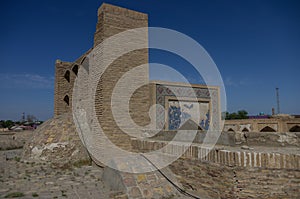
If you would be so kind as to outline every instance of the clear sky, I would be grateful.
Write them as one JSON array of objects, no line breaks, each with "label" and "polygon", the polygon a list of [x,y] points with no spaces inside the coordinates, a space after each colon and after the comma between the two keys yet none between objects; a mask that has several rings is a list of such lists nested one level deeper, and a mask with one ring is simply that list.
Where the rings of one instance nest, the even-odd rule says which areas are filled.
[{"label": "clear sky", "polygon": [[[155,1],[143,0],[107,0],[106,2],[149,14],[149,26],[169,28],[179,31],[191,37],[200,43],[209,53],[218,67],[225,83],[227,95],[227,107],[229,112],[245,109],[252,115],[262,112],[270,114],[272,106],[276,108],[276,102],[275,87],[280,88],[281,113],[300,114],[300,77],[300,3],[296,0],[250,0],[190,0],[186,1],[166,0]],[[34,0],[20,1],[12,0],[10,1],[1,1],[0,6],[0,56],[1,60],[0,83],[0,119],[8,119],[19,120],[23,112],[34,115],[41,120],[45,120],[53,116],[54,85],[55,60],[73,61],[87,50],[92,47],[97,17],[97,10],[103,1],[76,1],[54,0],[48,1]],[[169,65],[187,74],[191,74],[191,81],[196,84],[198,79],[193,79],[193,72],[186,69],[186,62],[173,55],[153,49],[150,53],[150,61]],[[151,79],[159,78],[152,74]]]}]

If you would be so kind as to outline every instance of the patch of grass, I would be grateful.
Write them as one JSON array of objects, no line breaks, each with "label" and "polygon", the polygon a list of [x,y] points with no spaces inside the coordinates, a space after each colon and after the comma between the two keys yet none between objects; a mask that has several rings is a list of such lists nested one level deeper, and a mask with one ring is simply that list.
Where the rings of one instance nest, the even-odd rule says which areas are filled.
[{"label": "patch of grass", "polygon": [[69,170],[70,169],[72,165],[68,162],[68,163],[61,164],[57,163],[53,163],[52,165],[56,170],[58,168],[62,170]]},{"label": "patch of grass", "polygon": [[12,192],[14,193],[10,193],[5,196],[5,198],[14,198],[21,197],[25,196],[24,193],[20,192]]},{"label": "patch of grass", "polygon": [[65,190],[61,190],[61,193],[63,197],[67,197],[66,192],[65,194],[66,191]]},{"label": "patch of grass", "polygon": [[76,162],[73,163],[73,166],[80,168],[80,167],[88,165],[90,166],[92,163],[93,162],[89,159],[84,159],[86,160],[80,160]]},{"label": "patch of grass", "polygon": [[36,193],[32,193],[32,197],[37,197],[40,196]]},{"label": "patch of grass", "polygon": [[14,160],[18,162],[20,162],[21,158],[16,156],[15,158],[14,156]]}]

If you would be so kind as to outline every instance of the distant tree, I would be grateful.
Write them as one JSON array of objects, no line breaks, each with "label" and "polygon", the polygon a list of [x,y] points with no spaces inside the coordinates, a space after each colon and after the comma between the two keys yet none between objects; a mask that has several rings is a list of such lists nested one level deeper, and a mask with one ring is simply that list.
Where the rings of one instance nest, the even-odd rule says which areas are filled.
[{"label": "distant tree", "polygon": [[241,111],[238,111],[237,115],[238,113],[238,119],[248,119],[248,112],[244,110],[239,110]]},{"label": "distant tree", "polygon": [[225,112],[225,119],[229,118],[229,112]]},{"label": "distant tree", "polygon": [[239,119],[248,119],[248,112],[244,110],[240,110],[236,113],[237,112],[230,113],[226,112],[226,118],[225,118],[226,120]]},{"label": "distant tree", "polygon": [[238,117],[237,113],[234,112],[230,114],[231,119],[238,119]]},{"label": "distant tree", "polygon": [[228,112],[226,112],[226,115],[225,120],[229,120],[233,119],[232,116],[232,114]]},{"label": "distant tree", "polygon": [[14,126],[14,122],[11,120],[5,120],[7,121],[1,120],[1,126],[4,128],[12,128],[10,127]]},{"label": "distant tree", "polygon": [[37,120],[37,118],[33,115],[29,115],[31,114],[27,115],[27,122],[31,123]]}]

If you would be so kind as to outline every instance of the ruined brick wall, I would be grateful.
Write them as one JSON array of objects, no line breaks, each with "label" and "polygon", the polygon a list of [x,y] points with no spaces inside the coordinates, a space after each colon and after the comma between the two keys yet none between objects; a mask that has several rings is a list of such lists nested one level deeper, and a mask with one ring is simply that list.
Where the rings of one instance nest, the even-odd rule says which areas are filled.
[{"label": "ruined brick wall", "polygon": [[[111,107],[111,98],[112,92],[118,80],[127,72],[137,66],[148,63],[148,49],[140,49],[128,53],[116,59],[106,70],[102,76],[97,88],[97,96],[95,100],[96,107],[96,111],[98,115],[98,119],[104,132],[113,143],[120,147],[128,149],[131,147],[130,142],[130,137],[120,130],[113,117]],[[113,35],[129,29],[144,27],[148,27],[148,18],[146,14],[110,5],[104,4],[98,9],[98,19],[97,28],[94,39],[94,46],[98,45],[105,39]],[[147,124],[149,120],[148,113],[150,104],[149,99],[149,86],[143,86],[134,93],[130,100],[129,109],[132,119],[139,125],[143,126]],[[138,78],[142,78],[148,82],[149,74],[147,66]],[[130,83],[127,85],[121,85],[126,89],[131,86]],[[127,44],[111,44],[117,46],[123,46]],[[106,60],[106,57],[101,58]]]},{"label": "ruined brick wall", "polygon": [[96,31],[94,35],[94,46],[98,45],[99,44],[105,39],[111,36],[126,30],[132,29],[133,28],[148,27],[148,16],[147,14],[119,7],[104,3],[103,3],[99,9],[98,10],[98,21],[96,27]]},{"label": "ruined brick wall", "polygon": [[268,198],[279,199],[283,198],[290,199],[299,198],[300,194],[299,189],[300,189],[299,180],[300,174],[299,170],[293,169],[282,169],[260,168],[238,167],[233,167],[207,162],[202,162],[198,160],[180,158],[171,164],[169,167],[176,175],[179,181],[185,189],[203,198],[222,198],[226,199],[245,198]]},{"label": "ruined brick wall", "polygon": [[65,113],[70,113],[72,110],[72,96],[74,84],[76,78],[80,67],[87,54],[92,50],[90,49],[84,54],[75,61],[73,62],[69,62],[58,60],[56,60],[55,67],[55,80],[54,101],[54,117],[56,117]]},{"label": "ruined brick wall", "polygon": [[[128,53],[118,58],[109,66],[102,76],[98,84],[95,102],[97,116],[102,128],[110,139],[113,142],[123,148],[130,148],[130,140],[128,135],[121,132],[114,120],[111,109],[111,98],[112,92],[117,82],[124,74],[137,66],[148,63],[148,49],[140,49]],[[133,28],[148,27],[148,18],[147,14],[142,13],[103,3],[98,12],[98,20],[94,37],[94,47],[101,44],[102,41],[116,34]],[[83,62],[85,54],[73,63],[69,62],[63,62],[59,60],[56,63],[55,86],[54,115],[57,116],[72,111],[72,95],[74,83],[77,73],[74,72],[73,67],[80,67]],[[148,113],[150,104],[149,99],[149,86],[143,86],[135,91],[133,95],[130,99],[130,114],[133,120],[139,125],[143,126],[149,123],[149,118]],[[148,81],[149,77],[149,72],[148,67],[145,67],[138,77],[136,77]],[[103,54],[99,55],[101,57],[100,61],[107,58],[104,52]],[[148,35],[145,34],[146,47],[148,44]],[[112,44],[112,46],[125,45],[127,44]],[[132,85],[123,85],[127,87]],[[89,50],[86,55],[90,52]]]},{"label": "ruined brick wall", "polygon": [[54,103],[54,115],[55,117],[64,113],[69,112],[70,112],[72,108],[71,107],[73,84],[74,84],[75,76],[72,71],[72,67],[73,63],[69,62],[65,62],[58,60],[57,59],[55,66],[55,82]]},{"label": "ruined brick wall", "polygon": [[[181,151],[187,150],[183,155],[184,157],[216,163],[221,165],[243,167],[257,168],[286,169],[293,169],[300,170],[300,155],[291,148],[289,148],[277,152],[273,152],[273,150],[267,150],[267,148],[260,150],[253,151],[243,150],[238,150],[235,148],[227,148],[225,149],[216,147],[210,150],[209,148],[196,144],[190,146],[186,146],[179,143],[170,143],[163,141],[153,140],[147,139],[142,140],[136,139],[132,139],[132,144],[134,149],[144,152],[154,151],[160,149],[166,154],[175,155],[179,155]],[[203,155],[208,154],[205,156]]]}]

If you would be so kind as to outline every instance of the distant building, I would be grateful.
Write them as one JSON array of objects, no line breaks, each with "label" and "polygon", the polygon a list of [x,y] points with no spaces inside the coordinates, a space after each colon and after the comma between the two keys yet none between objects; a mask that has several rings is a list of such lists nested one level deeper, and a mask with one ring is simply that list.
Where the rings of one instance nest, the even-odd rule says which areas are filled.
[{"label": "distant building", "polygon": [[231,120],[226,120],[225,123],[224,127],[224,131],[243,132],[300,132],[300,117],[297,117],[285,114],[276,114],[278,115],[267,116],[269,115],[255,116],[249,116],[249,119]]}]

